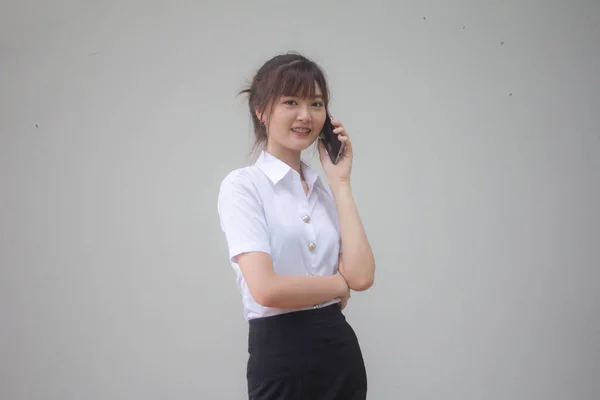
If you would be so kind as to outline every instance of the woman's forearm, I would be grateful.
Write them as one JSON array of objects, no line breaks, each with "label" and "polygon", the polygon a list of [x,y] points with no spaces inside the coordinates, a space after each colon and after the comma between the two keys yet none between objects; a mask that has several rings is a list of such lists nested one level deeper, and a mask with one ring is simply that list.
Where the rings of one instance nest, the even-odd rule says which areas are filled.
[{"label": "woman's forearm", "polygon": [[254,300],[262,306],[274,308],[300,308],[312,306],[340,297],[347,295],[349,289],[345,278],[339,274],[328,276],[282,275],[275,273],[270,255],[265,252],[256,251],[242,253],[236,256],[236,260],[245,279],[249,291]]},{"label": "woman's forearm", "polygon": [[365,290],[372,286],[374,279],[375,265],[374,256],[356,206],[349,181],[344,181],[340,182],[330,182],[330,186],[334,197],[340,223],[341,234],[342,260],[340,272],[346,279],[351,289],[358,291]]},{"label": "woman's forearm", "polygon": [[330,276],[299,276],[279,275],[273,274],[269,279],[263,291],[261,300],[255,299],[264,306],[278,308],[299,308],[308,307],[328,301],[346,295],[348,291],[348,286],[343,276],[338,274]]}]

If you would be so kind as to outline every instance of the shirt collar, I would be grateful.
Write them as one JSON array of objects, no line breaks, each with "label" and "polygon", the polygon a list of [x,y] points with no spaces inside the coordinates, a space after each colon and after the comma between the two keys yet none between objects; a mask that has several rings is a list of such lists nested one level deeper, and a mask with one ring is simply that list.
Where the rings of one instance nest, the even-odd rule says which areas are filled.
[{"label": "shirt collar", "polygon": [[[263,150],[260,154],[255,164],[256,166],[260,168],[271,181],[276,184],[280,181],[289,173],[294,170],[287,164],[278,158]],[[315,184],[323,185],[321,180],[317,172],[304,162],[302,162],[301,166],[304,177],[309,186],[313,186]]]}]

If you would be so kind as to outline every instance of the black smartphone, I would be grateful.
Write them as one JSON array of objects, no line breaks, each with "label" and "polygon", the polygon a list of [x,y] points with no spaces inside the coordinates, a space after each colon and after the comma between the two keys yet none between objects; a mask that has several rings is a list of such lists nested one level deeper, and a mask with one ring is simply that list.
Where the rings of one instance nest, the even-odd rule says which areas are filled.
[{"label": "black smartphone", "polygon": [[330,158],[333,164],[337,164],[339,160],[343,153],[344,147],[344,143],[340,141],[337,134],[332,131],[336,128],[331,124],[331,117],[329,113],[327,113],[325,122],[323,128],[321,132],[320,137],[324,144]]}]

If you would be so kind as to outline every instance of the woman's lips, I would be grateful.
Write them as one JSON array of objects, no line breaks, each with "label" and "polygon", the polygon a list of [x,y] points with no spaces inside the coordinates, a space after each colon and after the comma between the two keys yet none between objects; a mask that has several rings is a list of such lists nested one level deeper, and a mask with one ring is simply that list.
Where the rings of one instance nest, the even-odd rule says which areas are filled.
[{"label": "woman's lips", "polygon": [[311,132],[311,129],[309,128],[292,128],[291,130],[295,135],[303,137],[309,136]]}]

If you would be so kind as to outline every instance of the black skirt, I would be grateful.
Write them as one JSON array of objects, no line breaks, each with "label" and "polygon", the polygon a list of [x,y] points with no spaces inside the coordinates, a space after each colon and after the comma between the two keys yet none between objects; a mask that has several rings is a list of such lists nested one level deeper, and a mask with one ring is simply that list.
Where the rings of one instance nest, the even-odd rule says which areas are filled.
[{"label": "black skirt", "polygon": [[347,322],[337,303],[326,307],[310,310],[293,312],[275,316],[253,319],[249,321],[249,357],[247,367],[248,396],[250,400],[338,400],[365,400],[367,391],[367,377],[362,353],[355,332]]}]

